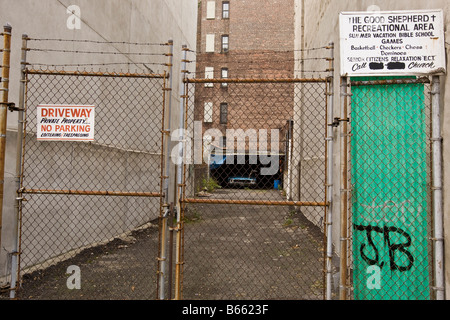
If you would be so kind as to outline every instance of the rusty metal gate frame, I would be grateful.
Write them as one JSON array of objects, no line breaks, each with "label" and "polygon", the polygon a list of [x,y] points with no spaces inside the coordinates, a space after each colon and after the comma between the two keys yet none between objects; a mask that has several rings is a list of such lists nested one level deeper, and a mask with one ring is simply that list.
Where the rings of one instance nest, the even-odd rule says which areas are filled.
[{"label": "rusty metal gate frame", "polygon": [[[182,181],[178,187],[180,187],[179,202],[181,210],[181,217],[175,230],[181,236],[180,243],[176,245],[181,246],[178,267],[176,271],[176,275],[180,280],[177,286],[174,288],[178,299],[182,299],[183,295],[183,277],[185,261],[184,256],[185,249],[184,246],[185,229],[184,224],[184,216],[187,204],[206,204],[247,205],[282,206],[303,207],[318,207],[323,208],[324,212],[323,217],[323,276],[324,280],[323,295],[323,300],[331,300],[332,280],[332,259],[333,255],[332,232],[332,209],[333,175],[332,169],[333,163],[333,150],[335,131],[339,119],[333,117],[333,76],[323,78],[248,79],[238,78],[219,79],[201,78],[184,78],[184,95],[181,96],[184,102],[184,129],[188,130],[189,94],[189,85],[212,83],[225,84],[233,84],[252,83],[256,84],[271,83],[291,83],[295,84],[316,83],[321,83],[325,84],[323,93],[325,97],[325,116],[323,120],[323,136],[325,155],[323,174],[325,185],[323,197],[323,201],[288,201],[252,200],[233,200],[194,198],[186,196],[186,186],[187,166],[186,161],[184,161],[183,168]],[[330,59],[331,64],[334,59]]]},{"label": "rusty metal gate frame", "polygon": [[[169,47],[169,52],[161,55],[168,57],[168,62],[162,65],[168,68],[161,73],[157,73],[82,71],[67,71],[63,69],[39,69],[27,68],[31,64],[27,61],[28,41],[33,40],[26,35],[22,36],[21,76],[19,92],[19,107],[13,111],[18,111],[18,126],[16,168],[16,174],[17,196],[15,200],[16,222],[13,235],[15,239],[11,265],[11,278],[10,299],[16,298],[17,291],[21,289],[22,277],[21,263],[22,243],[22,208],[25,195],[74,195],[120,197],[159,198],[159,224],[163,220],[164,198],[165,194],[164,183],[168,178],[164,163],[167,159],[168,141],[167,127],[170,122],[167,115],[167,111],[170,106],[171,86],[172,81],[173,41],[169,39],[168,43],[156,44]],[[23,175],[25,164],[26,137],[27,131],[27,98],[29,75],[45,76],[81,77],[104,78],[125,78],[162,79],[160,93],[162,102],[160,110],[161,114],[160,134],[161,144],[159,156],[161,158],[159,191],[128,192],[116,190],[64,190],[42,189],[28,189],[23,182]],[[160,250],[161,242],[161,233],[159,233],[159,242],[158,250]],[[158,261],[158,271],[160,268],[161,260],[155,257]],[[57,39],[55,41],[73,41]],[[51,41],[56,39],[41,39]]]}]

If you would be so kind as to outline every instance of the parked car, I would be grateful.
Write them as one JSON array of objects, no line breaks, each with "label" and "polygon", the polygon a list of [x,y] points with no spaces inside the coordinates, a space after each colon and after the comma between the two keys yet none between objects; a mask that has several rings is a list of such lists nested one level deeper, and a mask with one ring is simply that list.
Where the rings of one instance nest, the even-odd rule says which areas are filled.
[{"label": "parked car", "polygon": [[249,187],[256,186],[257,182],[256,176],[255,178],[254,175],[257,171],[256,170],[252,170],[249,176],[240,176],[242,175],[236,176],[232,176],[228,178],[228,185],[231,187]]},{"label": "parked car", "polygon": [[228,179],[228,182],[229,186],[240,187],[245,187],[256,186],[257,181],[256,178],[251,177],[233,176]]}]

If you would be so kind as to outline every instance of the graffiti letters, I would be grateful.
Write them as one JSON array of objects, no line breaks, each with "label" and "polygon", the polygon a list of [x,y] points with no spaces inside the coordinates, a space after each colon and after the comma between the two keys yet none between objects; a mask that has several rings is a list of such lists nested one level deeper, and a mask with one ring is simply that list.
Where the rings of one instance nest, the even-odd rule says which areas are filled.
[{"label": "graffiti letters", "polygon": [[[406,249],[411,246],[411,236],[405,231],[399,228],[391,226],[391,227],[386,226],[382,228],[377,226],[367,225],[368,226],[354,224],[354,229],[357,231],[365,232],[367,243],[362,243],[359,248],[360,256],[370,265],[375,265],[381,268],[383,267],[385,262],[380,258],[379,242],[374,243],[373,233],[381,235],[383,239],[382,245],[386,245],[389,251],[389,260],[390,268],[393,272],[397,270],[402,272],[410,270],[414,263],[414,256]],[[395,243],[392,239],[394,234],[398,237],[407,240],[403,242]],[[401,255],[406,259],[401,259],[402,261],[406,260],[406,264],[399,262]],[[368,254],[369,249],[374,253]]]}]

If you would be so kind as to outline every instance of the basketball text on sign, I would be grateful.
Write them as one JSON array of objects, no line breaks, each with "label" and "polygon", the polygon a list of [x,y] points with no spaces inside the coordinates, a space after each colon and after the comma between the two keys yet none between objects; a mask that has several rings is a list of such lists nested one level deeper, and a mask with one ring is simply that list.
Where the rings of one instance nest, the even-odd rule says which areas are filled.
[{"label": "basketball text on sign", "polygon": [[37,139],[45,141],[94,141],[95,106],[67,105],[39,105],[37,108]]},{"label": "basketball text on sign", "polygon": [[403,75],[418,75],[444,73],[446,68],[444,38],[443,15],[441,10],[423,11],[370,12],[345,12],[340,14],[341,66],[341,76],[365,76],[384,75],[388,76]]}]

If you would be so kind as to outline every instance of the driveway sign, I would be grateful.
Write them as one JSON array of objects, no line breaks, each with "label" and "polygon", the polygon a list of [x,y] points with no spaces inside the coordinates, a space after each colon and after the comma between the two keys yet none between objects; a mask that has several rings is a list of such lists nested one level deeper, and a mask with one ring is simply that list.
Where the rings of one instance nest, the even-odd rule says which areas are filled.
[{"label": "driveway sign", "polygon": [[39,105],[37,108],[37,139],[40,141],[94,141],[95,106],[70,105]]}]

